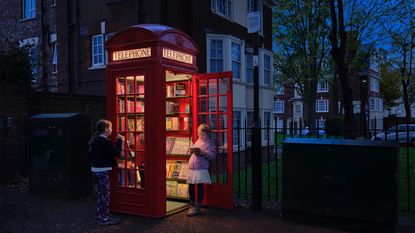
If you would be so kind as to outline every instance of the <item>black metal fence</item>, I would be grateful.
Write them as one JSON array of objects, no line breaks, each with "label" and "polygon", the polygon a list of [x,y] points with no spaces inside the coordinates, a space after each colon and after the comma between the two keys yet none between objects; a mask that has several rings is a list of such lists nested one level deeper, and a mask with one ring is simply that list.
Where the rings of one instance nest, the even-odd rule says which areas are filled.
[{"label": "black metal fence", "polygon": [[[297,125],[278,122],[275,119],[274,126],[261,127],[262,145],[262,203],[264,208],[277,208],[281,201],[282,161],[282,141],[288,137],[307,138],[336,139],[344,138],[348,131],[340,124],[333,123],[329,129],[328,124],[324,129],[316,127],[314,128],[304,127],[300,120]],[[387,127],[383,127],[379,120],[375,120],[372,124],[362,128],[354,127],[351,133],[356,139],[363,140],[380,140],[396,142],[400,144],[400,175],[399,200],[401,215],[405,215],[415,221],[415,123],[397,124]],[[233,155],[234,159],[234,196],[236,205],[247,206],[251,205],[252,197],[252,157],[256,154],[251,150],[252,128],[246,126],[233,128],[234,146],[234,151]]]}]

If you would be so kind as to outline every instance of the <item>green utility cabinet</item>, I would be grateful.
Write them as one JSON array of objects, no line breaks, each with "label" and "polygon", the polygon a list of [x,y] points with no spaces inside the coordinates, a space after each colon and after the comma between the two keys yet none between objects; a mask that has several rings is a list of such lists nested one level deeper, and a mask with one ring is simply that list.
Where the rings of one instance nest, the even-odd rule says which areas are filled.
[{"label": "green utility cabinet", "polygon": [[91,179],[88,152],[89,147],[88,142],[91,136],[91,124],[89,118],[79,113],[59,113],[57,114],[39,114],[29,118],[28,137],[28,155],[30,162],[30,191],[36,193],[41,193],[69,197],[74,198],[89,195],[91,191]]},{"label": "green utility cabinet", "polygon": [[282,209],[283,219],[305,221],[310,221],[314,223],[330,225],[337,228],[343,228],[368,232],[393,232],[398,221],[399,214],[398,201],[399,174],[398,170],[399,160],[399,149],[397,145],[374,141],[352,140],[308,139],[288,139],[283,142],[283,162]]}]

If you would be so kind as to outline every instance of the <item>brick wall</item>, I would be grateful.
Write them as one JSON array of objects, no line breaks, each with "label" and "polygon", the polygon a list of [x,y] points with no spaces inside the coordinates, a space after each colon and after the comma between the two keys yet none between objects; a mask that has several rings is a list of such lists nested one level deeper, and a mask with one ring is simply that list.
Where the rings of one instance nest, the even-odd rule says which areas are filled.
[{"label": "brick wall", "polygon": [[63,94],[44,92],[26,92],[15,86],[10,84],[6,85],[0,83],[0,118],[5,119],[10,116],[12,120],[10,127],[4,124],[0,124],[0,185],[14,180],[14,177],[20,174],[27,175],[27,154],[26,150],[27,130],[27,118],[33,115],[41,113],[54,113],[77,112],[82,113],[90,117],[93,124],[99,119],[106,117],[106,98],[102,96],[82,96],[70,94]]}]

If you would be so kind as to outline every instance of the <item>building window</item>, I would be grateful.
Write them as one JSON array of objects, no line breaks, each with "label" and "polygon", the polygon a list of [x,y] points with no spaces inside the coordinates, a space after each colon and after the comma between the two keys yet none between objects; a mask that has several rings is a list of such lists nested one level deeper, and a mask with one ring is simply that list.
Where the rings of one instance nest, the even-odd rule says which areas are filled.
[{"label": "building window", "polygon": [[275,101],[274,110],[275,113],[284,113],[284,101]]},{"label": "building window", "polygon": [[57,69],[58,60],[57,53],[57,42],[54,42],[53,45],[53,50],[52,63],[53,67],[52,69],[52,73],[57,73],[58,70]]},{"label": "building window", "polygon": [[375,111],[377,110],[377,106],[376,99],[374,98],[370,98],[369,102],[369,106],[371,111]]},{"label": "building window", "polygon": [[271,56],[267,54],[264,54],[264,84],[266,85],[270,85],[271,83],[271,69],[272,71],[271,62]]},{"label": "building window", "polygon": [[233,79],[241,80],[241,49],[242,48],[241,44],[237,43],[232,41],[231,45],[231,49],[232,65]]},{"label": "building window", "polygon": [[353,101],[353,113],[357,114],[355,113],[360,113],[360,108],[361,102],[359,101]]},{"label": "building window", "polygon": [[211,0],[211,10],[216,13],[226,18],[231,19],[232,15],[232,0]]},{"label": "building window", "polygon": [[376,78],[371,78],[370,81],[370,91],[377,93],[379,92],[379,80],[375,79]]},{"label": "building window", "polygon": [[268,142],[269,139],[271,139],[270,136],[269,131],[273,130],[271,128],[271,117],[270,119],[271,113],[269,112],[264,112],[264,141],[267,142]]},{"label": "building window", "polygon": [[275,94],[278,95],[283,95],[284,93],[284,86],[280,83],[276,83],[275,86]]},{"label": "building window", "polygon": [[321,100],[316,100],[316,112],[328,112],[328,100],[326,99],[319,99]]},{"label": "building window", "polygon": [[294,105],[294,114],[297,115],[301,115],[303,111],[302,112],[303,108],[302,103],[297,103],[295,104]]},{"label": "building window", "polygon": [[301,99],[300,91],[300,87],[298,83],[297,82],[294,86],[294,98],[299,99]]},{"label": "building window", "polygon": [[[241,131],[242,133],[241,124],[241,112],[240,110],[237,110],[233,111],[233,144],[234,146],[238,146],[239,144],[239,142],[242,137]],[[238,128],[240,129],[239,134],[239,139],[238,136]]]},{"label": "building window", "polygon": [[248,111],[247,113],[246,126],[247,127],[246,132],[246,136],[247,144],[251,145],[252,139],[252,134],[253,118],[253,113],[252,111]]},{"label": "building window", "polygon": [[325,121],[326,121],[322,116],[321,118],[316,120],[316,127],[319,129],[325,129]]},{"label": "building window", "polygon": [[105,61],[104,54],[103,34],[99,34],[92,37],[92,66],[103,66]]},{"label": "building window", "polygon": [[327,81],[321,80],[323,81],[319,81],[317,85],[317,93],[321,93],[328,92],[328,85]]},{"label": "building window", "polygon": [[246,54],[246,82],[249,83],[253,83],[254,70],[253,63],[253,53],[250,53],[250,52]]},{"label": "building window", "polygon": [[22,19],[31,19],[35,18],[36,12],[35,14],[36,2],[35,0],[22,0]]},{"label": "building window", "polygon": [[210,39],[210,55],[209,57],[210,67],[209,71],[212,72],[221,72],[224,70],[223,45],[223,40],[214,39]]}]

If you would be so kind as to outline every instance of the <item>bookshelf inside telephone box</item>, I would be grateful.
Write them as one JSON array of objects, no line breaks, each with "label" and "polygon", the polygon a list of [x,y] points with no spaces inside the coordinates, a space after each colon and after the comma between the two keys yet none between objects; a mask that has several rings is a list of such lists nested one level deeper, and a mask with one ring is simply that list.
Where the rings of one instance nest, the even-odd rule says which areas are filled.
[{"label": "bookshelf inside telephone box", "polygon": [[161,217],[188,208],[188,186],[186,181],[189,170],[188,161],[190,157],[189,148],[197,139],[197,126],[203,123],[208,124],[211,130],[210,137],[216,148],[217,156],[210,164],[209,170],[212,183],[205,186],[205,196],[203,205],[213,207],[231,209],[233,205],[232,148],[232,72],[198,74],[196,64],[197,48],[191,37],[178,30],[164,25],[144,24],[122,29],[113,35],[105,44],[108,52],[107,79],[107,118],[114,123],[112,141],[119,132],[123,139],[122,152],[118,160],[118,166],[111,171],[111,182],[110,210],[120,212],[153,217]]}]

